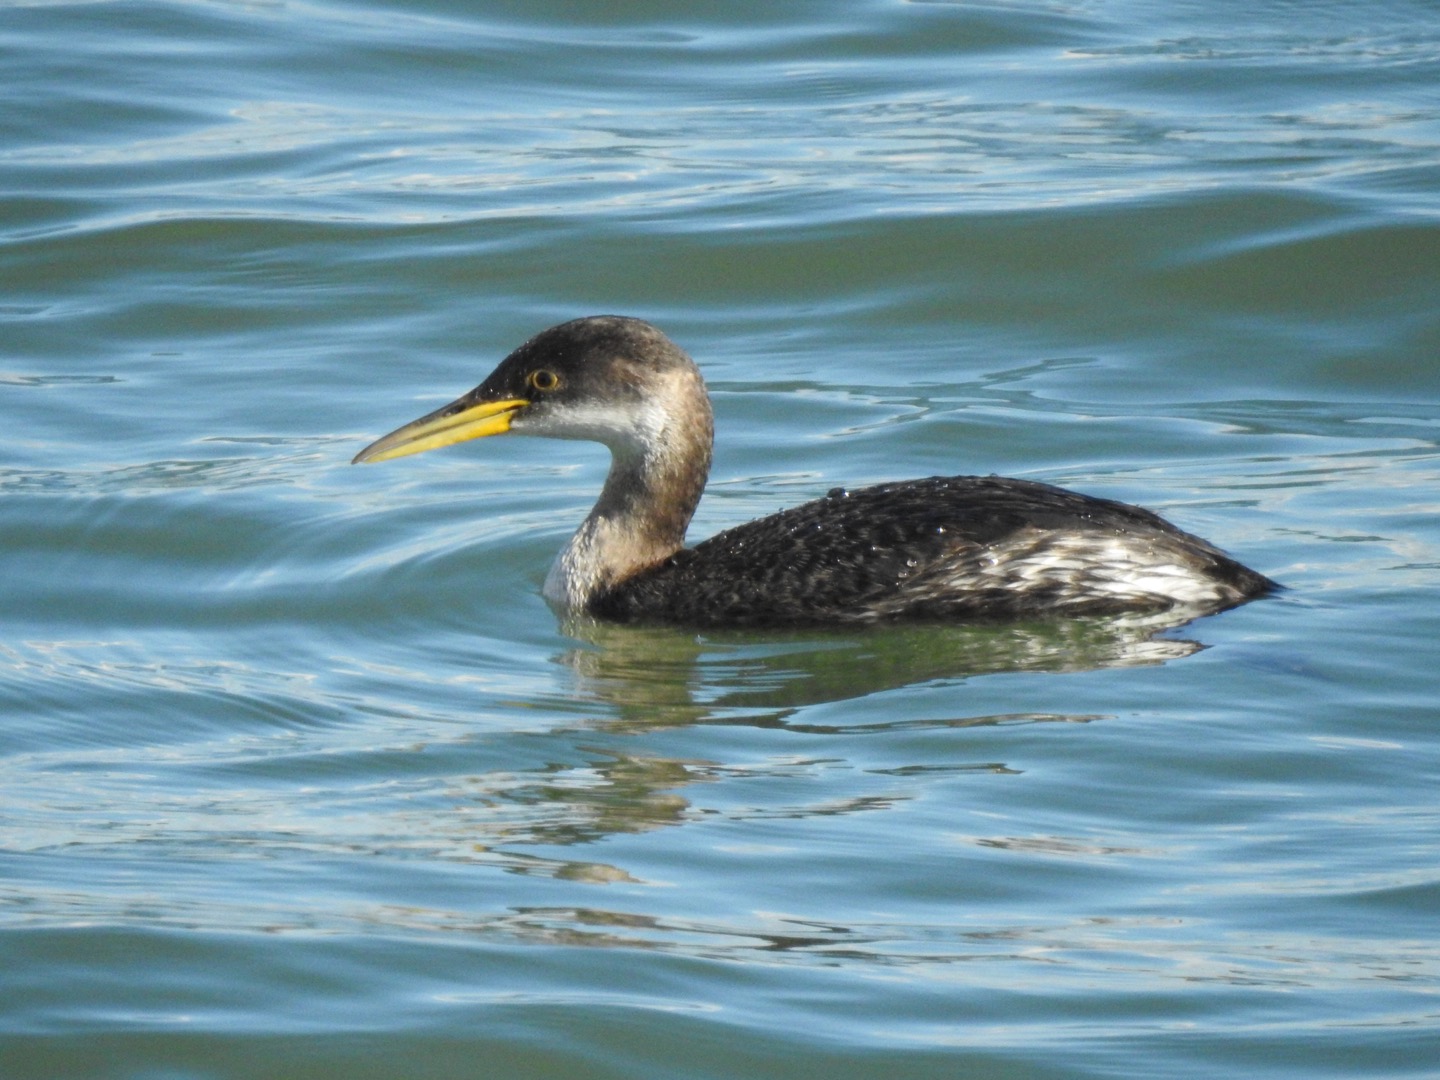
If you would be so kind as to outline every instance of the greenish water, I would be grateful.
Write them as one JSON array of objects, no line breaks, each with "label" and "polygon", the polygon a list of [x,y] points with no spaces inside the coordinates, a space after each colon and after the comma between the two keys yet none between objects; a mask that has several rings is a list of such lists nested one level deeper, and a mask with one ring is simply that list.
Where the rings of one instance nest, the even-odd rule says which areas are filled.
[{"label": "greenish water", "polygon": [[[1440,557],[1440,21],[1429,3],[819,3],[41,4],[0,9],[0,1033],[0,1077],[1421,1077],[1440,1062],[1440,683],[1435,670]],[[1148,505],[1286,584],[1284,595],[1161,633],[1102,623],[748,635],[619,629],[569,634],[538,596],[544,570],[599,488],[605,452],[584,445],[498,439],[364,470],[346,463],[370,439],[473,386],[512,346],[547,324],[605,310],[651,318],[698,358],[716,397],[717,461],[692,537],[846,485],[959,471],[1027,476]]]}]

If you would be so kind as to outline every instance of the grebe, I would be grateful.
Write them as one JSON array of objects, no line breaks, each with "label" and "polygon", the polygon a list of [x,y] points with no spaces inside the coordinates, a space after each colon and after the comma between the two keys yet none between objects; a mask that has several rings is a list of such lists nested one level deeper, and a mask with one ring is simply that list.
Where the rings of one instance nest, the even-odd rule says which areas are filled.
[{"label": "grebe", "polygon": [[595,507],[557,557],[544,584],[544,597],[563,609],[604,619],[716,627],[867,623],[900,619],[982,620],[1181,610],[1199,615],[1234,606],[1273,590],[1276,584],[1149,511],[1032,481],[995,477],[932,477],[851,490],[835,489],[823,498],[725,531],[691,549],[683,546],[686,529],[702,494],[712,458],[713,416],[703,378],[691,358],[656,328],[636,318],[595,315],[545,329],[513,352],[475,390],[375,441],[354,457],[354,463],[388,460],[472,439],[507,433],[598,441],[610,447],[613,462]]}]

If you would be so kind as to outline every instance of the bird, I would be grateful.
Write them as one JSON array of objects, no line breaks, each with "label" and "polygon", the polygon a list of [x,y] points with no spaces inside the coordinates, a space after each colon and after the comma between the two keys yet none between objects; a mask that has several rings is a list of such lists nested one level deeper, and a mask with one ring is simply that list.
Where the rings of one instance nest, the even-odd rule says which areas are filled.
[{"label": "bird", "polygon": [[731,528],[689,548],[684,536],[708,478],[713,449],[714,415],[700,369],[687,353],[648,321],[614,314],[570,320],[538,333],[510,353],[476,389],[370,443],[352,463],[385,461],[466,441],[505,434],[598,441],[611,450],[611,466],[595,506],[555,559],[542,586],[546,600],[565,614],[609,621],[703,628],[873,624],[909,620],[976,622],[1183,612],[1187,618],[1231,608],[1278,589],[1276,583],[1146,509],[1034,481],[996,476],[940,476],[832,490],[819,499]]}]

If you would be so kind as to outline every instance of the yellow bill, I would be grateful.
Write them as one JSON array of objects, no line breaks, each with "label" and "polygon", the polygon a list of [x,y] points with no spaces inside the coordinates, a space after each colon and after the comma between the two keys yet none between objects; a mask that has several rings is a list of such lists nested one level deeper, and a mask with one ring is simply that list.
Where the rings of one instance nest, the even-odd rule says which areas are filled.
[{"label": "yellow bill", "polygon": [[358,453],[351,464],[384,461],[443,447],[470,440],[504,433],[509,430],[513,416],[530,402],[523,398],[495,401],[486,401],[467,406],[453,403],[403,426],[377,440]]}]

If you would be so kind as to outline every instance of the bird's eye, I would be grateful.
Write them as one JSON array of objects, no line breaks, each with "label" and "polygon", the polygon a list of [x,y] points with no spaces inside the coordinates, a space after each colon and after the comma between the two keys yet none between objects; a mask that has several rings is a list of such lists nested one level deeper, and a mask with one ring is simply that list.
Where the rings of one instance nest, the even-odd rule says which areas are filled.
[{"label": "bird's eye", "polygon": [[536,391],[547,392],[555,390],[560,386],[561,381],[559,376],[552,371],[545,369],[540,369],[530,373],[527,379],[528,386]]}]

